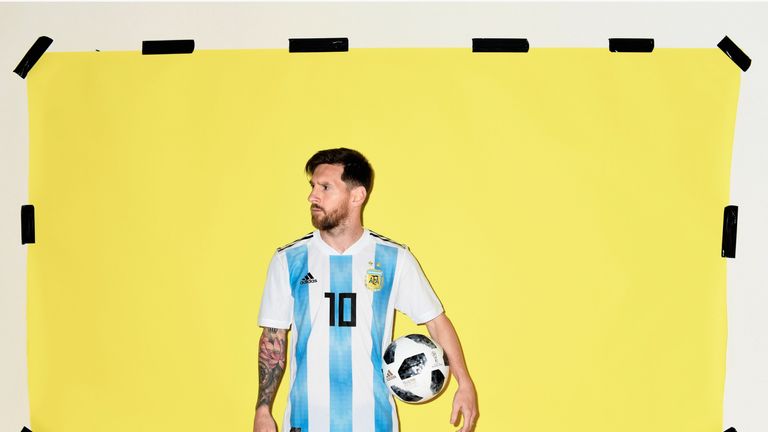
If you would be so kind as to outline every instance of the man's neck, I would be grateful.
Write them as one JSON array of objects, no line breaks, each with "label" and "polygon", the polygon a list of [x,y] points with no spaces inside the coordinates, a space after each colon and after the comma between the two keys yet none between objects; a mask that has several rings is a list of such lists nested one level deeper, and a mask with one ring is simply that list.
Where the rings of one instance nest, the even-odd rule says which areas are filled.
[{"label": "man's neck", "polygon": [[340,225],[333,229],[328,231],[320,230],[319,233],[324,242],[340,253],[344,253],[347,249],[355,243],[362,237],[364,230],[361,224],[358,223],[353,225]]}]

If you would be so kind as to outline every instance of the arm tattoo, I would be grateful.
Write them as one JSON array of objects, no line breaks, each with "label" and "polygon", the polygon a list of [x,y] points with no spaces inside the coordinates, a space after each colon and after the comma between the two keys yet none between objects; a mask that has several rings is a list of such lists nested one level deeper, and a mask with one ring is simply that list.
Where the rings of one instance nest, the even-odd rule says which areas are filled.
[{"label": "arm tattoo", "polygon": [[285,369],[286,350],[285,352],[286,331],[272,328],[265,328],[261,336],[259,344],[259,392],[257,406],[266,405],[270,407],[273,401]]}]

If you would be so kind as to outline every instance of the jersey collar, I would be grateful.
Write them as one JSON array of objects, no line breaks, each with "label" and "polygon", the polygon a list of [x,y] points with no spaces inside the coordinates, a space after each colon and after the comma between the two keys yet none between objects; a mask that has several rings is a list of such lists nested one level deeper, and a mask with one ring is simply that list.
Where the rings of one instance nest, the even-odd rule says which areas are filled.
[{"label": "jersey collar", "polygon": [[330,255],[352,255],[362,248],[366,246],[370,240],[371,235],[368,229],[364,228],[364,230],[361,237],[342,253],[340,253],[334,249],[323,240],[318,230],[313,231],[313,236],[312,241],[325,252]]}]

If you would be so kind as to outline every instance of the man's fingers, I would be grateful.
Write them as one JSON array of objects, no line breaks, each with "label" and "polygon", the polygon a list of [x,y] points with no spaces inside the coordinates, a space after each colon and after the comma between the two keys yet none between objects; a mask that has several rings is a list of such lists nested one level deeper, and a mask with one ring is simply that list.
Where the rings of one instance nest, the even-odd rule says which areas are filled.
[{"label": "man's fingers", "polygon": [[451,415],[451,418],[450,423],[455,425],[457,420],[459,409],[459,405],[454,403]]},{"label": "man's fingers", "polygon": [[462,416],[464,420],[463,428],[459,432],[471,432],[474,426],[474,422],[477,414],[473,412],[469,412],[469,408],[462,407]]},{"label": "man's fingers", "polygon": [[462,413],[463,419],[463,423],[462,427],[459,432],[470,432],[471,428],[471,424],[469,422],[468,417],[467,417],[463,414]]}]

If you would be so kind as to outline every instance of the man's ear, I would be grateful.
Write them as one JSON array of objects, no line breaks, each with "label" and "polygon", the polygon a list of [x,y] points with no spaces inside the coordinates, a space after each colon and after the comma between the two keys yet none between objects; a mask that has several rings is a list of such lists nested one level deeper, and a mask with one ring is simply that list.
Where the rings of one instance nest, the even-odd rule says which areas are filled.
[{"label": "man's ear", "polygon": [[365,187],[361,186],[356,186],[351,192],[352,204],[356,206],[362,206],[366,200],[367,194]]}]

